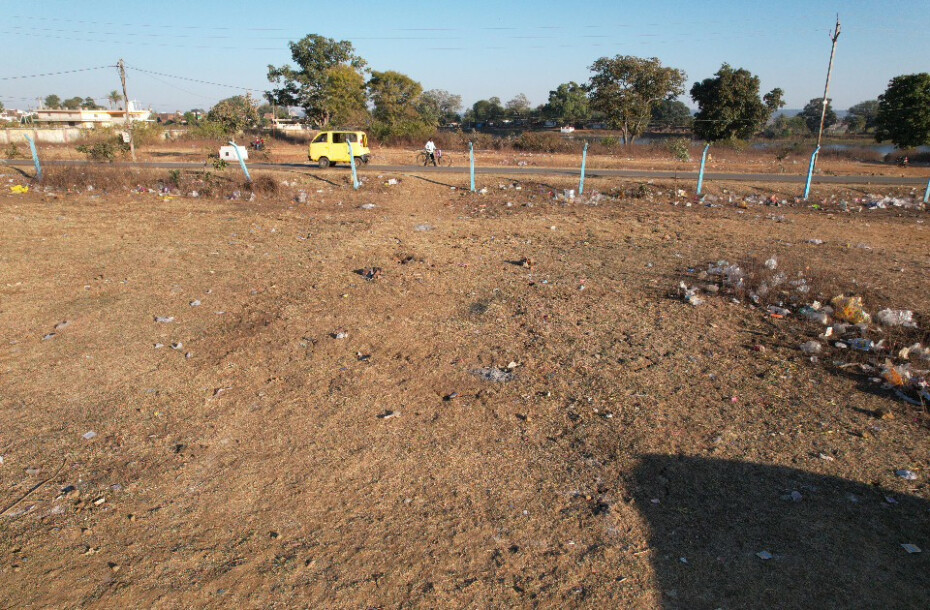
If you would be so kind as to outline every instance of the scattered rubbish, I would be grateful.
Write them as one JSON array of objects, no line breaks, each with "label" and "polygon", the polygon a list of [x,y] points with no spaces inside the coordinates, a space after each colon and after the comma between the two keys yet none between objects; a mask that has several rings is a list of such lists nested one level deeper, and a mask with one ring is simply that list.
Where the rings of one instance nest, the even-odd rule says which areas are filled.
[{"label": "scattered rubbish", "polygon": [[399,184],[399,181],[398,180],[394,178],[390,178],[386,183],[385,181],[385,185],[395,185]]},{"label": "scattered rubbish", "polygon": [[348,338],[348,332],[341,330],[334,331],[330,336],[334,339],[338,340],[342,340]]},{"label": "scattered rubbish", "polygon": [[29,187],[22,185],[15,185],[10,187],[11,194],[25,194],[29,192]]},{"label": "scattered rubbish", "polygon": [[57,330],[61,330],[69,326],[70,325],[70,321],[65,320],[55,325],[54,329]]},{"label": "scattered rubbish", "polygon": [[400,416],[399,412],[387,410],[378,416],[378,418],[383,419],[389,419]]},{"label": "scattered rubbish", "polygon": [[306,192],[301,190],[302,191],[299,191],[296,197],[296,202],[302,204],[306,203],[308,199],[308,196]]},{"label": "scattered rubbish", "polygon": [[871,340],[860,338],[854,338],[845,342],[851,348],[858,351],[869,352],[873,351],[877,345]]},{"label": "scattered rubbish", "polygon": [[447,402],[451,401],[459,396],[459,392],[451,392],[443,397],[443,400]]},{"label": "scattered rubbish", "polygon": [[822,346],[819,342],[813,341],[808,341],[800,346],[800,350],[804,353],[808,355],[815,355],[820,354],[822,350]]},{"label": "scattered rubbish", "polygon": [[910,470],[904,469],[895,471],[896,476],[905,480],[912,481],[916,480],[918,477],[916,473]]},{"label": "scattered rubbish", "polygon": [[767,310],[771,317],[782,318],[786,317],[791,315],[791,311],[785,308],[772,305],[767,308]]},{"label": "scattered rubbish", "polygon": [[415,231],[422,232],[432,231],[435,228],[431,225],[427,224],[419,224],[421,225],[416,225],[414,228]]},{"label": "scattered rubbish", "polygon": [[93,431],[89,431],[82,435],[83,440],[89,440],[87,441],[94,439],[97,435],[97,433]]},{"label": "scattered rubbish", "polygon": [[488,189],[486,188],[482,188],[476,192],[481,195],[485,195],[488,193]]},{"label": "scattered rubbish", "polygon": [[514,378],[514,374],[509,370],[492,367],[490,368],[474,369],[471,373],[485,381],[496,383],[511,382]]},{"label": "scattered rubbish", "polygon": [[776,257],[771,257],[771,258],[765,261],[764,265],[767,269],[771,270],[775,270],[777,267],[778,263]]},{"label": "scattered rubbish", "polygon": [[171,348],[175,350],[180,350],[184,347],[183,343],[179,342],[175,342],[171,344]]},{"label": "scattered rubbish", "polygon": [[875,318],[876,322],[885,326],[900,326],[912,328],[918,327],[913,320],[913,312],[909,310],[899,310],[883,309],[876,314]]},{"label": "scattered rubbish", "polygon": [[761,551],[756,553],[756,556],[762,560],[766,561],[769,560],[773,559],[773,555],[767,551]]},{"label": "scattered rubbish", "polygon": [[189,303],[189,306],[194,307],[199,307],[201,304],[202,303],[198,300],[194,300]]},{"label": "scattered rubbish", "polygon": [[809,239],[804,242],[806,243],[814,245],[821,245],[825,243],[823,240],[817,239]]},{"label": "scattered rubbish", "polygon": [[374,209],[378,206],[372,203],[364,203],[366,204],[362,204],[359,206],[361,209],[368,210]]},{"label": "scattered rubbish", "polygon": [[861,297],[853,297],[837,296],[831,300],[834,310],[834,316],[839,320],[855,324],[868,324],[871,320],[871,316],[864,310]]},{"label": "scattered rubbish", "polygon": [[819,453],[818,455],[819,459],[830,462],[835,461],[835,457],[834,459],[833,457],[823,453]]},{"label": "scattered rubbish", "polygon": [[355,273],[362,276],[365,280],[372,281],[378,279],[382,274],[383,270],[379,267],[370,267],[356,270]]},{"label": "scattered rubbish", "polygon": [[905,543],[900,546],[910,554],[922,553],[922,551],[919,547],[913,544]]},{"label": "scattered rubbish", "polygon": [[703,304],[704,300],[697,296],[698,288],[696,287],[689,288],[683,281],[679,285],[679,289],[681,293],[683,300],[687,303],[693,306],[698,306]]},{"label": "scattered rubbish", "polygon": [[164,344],[160,343],[155,343],[154,345],[154,349],[160,349],[164,347]]},{"label": "scattered rubbish", "polygon": [[43,336],[42,341],[50,340],[56,336],[56,333],[52,332],[54,333],[49,333]]},{"label": "scattered rubbish", "polygon": [[159,316],[155,316],[153,320],[157,323],[170,323],[174,322],[175,318],[173,316],[165,317]]}]

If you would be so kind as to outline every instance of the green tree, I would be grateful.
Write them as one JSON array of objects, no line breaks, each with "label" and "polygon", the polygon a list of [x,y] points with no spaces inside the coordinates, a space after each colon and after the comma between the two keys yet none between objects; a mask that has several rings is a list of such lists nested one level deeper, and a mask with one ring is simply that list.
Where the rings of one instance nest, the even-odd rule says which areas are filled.
[{"label": "green tree", "polygon": [[532,106],[529,100],[525,94],[521,93],[506,103],[505,108],[506,117],[507,116],[514,118],[526,118],[530,113]]},{"label": "green tree", "polygon": [[874,130],[876,125],[876,120],[879,104],[878,100],[868,100],[850,107],[847,112],[844,122],[849,130],[853,132],[864,133]]},{"label": "green tree", "polygon": [[220,101],[207,114],[208,121],[221,125],[226,133],[236,133],[255,126],[258,121],[258,112],[249,96],[234,96]]},{"label": "green tree", "polygon": [[81,108],[92,110],[100,109],[101,108],[92,97],[85,97],[81,104]]},{"label": "green tree", "polygon": [[631,143],[647,129],[653,106],[662,99],[673,99],[682,93],[686,75],[683,71],[663,66],[658,58],[643,58],[619,55],[613,58],[603,57],[595,61],[589,69],[594,73],[589,82],[591,108],[603,112],[610,127],[621,131],[624,144]]},{"label": "green tree", "polygon": [[493,97],[487,100],[480,100],[474,103],[472,107],[472,117],[475,122],[484,122],[497,120],[503,116],[505,111],[498,97]]},{"label": "green tree", "polygon": [[81,97],[73,97],[65,100],[61,103],[62,108],[70,110],[76,110],[81,108],[84,101]]},{"label": "green tree", "polygon": [[[292,59],[296,66],[285,65],[280,67],[268,66],[268,80],[278,86],[265,94],[268,101],[284,106],[295,106],[303,108],[309,120],[324,127],[328,126],[333,114],[334,107],[330,100],[334,93],[331,89],[334,80],[345,86],[346,80],[340,76],[336,79],[330,71],[338,66],[346,66],[361,74],[367,63],[355,53],[352,44],[348,41],[337,41],[317,35],[311,34],[296,42],[289,43]],[[362,90],[364,93],[364,80],[362,79]]]},{"label": "green tree", "polygon": [[[812,134],[816,135],[819,130],[821,115],[823,111],[823,98],[819,97],[810,100],[798,116],[803,118],[808,129]],[[832,100],[827,99],[826,112],[824,116],[824,130],[837,123],[838,119],[831,105]]]},{"label": "green tree", "polygon": [[549,92],[548,101],[543,110],[544,115],[563,125],[569,125],[581,123],[589,119],[591,115],[589,101],[585,87],[573,81],[561,84],[556,89]]},{"label": "green tree", "polygon": [[107,96],[108,103],[110,104],[111,108],[121,108],[120,104],[123,100],[122,95],[116,90],[112,90]]},{"label": "green tree", "polygon": [[380,72],[374,71],[367,85],[370,98],[373,104],[373,118],[384,123],[392,124],[407,120],[418,119],[421,117],[415,107],[423,90],[421,85],[410,77],[395,71],[388,71]]},{"label": "green tree", "polygon": [[366,85],[364,78],[358,71],[347,65],[341,64],[326,70],[326,86],[327,96],[323,103],[323,107],[328,117],[328,124],[341,127],[362,126],[368,121],[369,115],[367,106]]},{"label": "green tree", "polygon": [[44,106],[49,109],[57,109],[61,108],[61,101],[59,96],[55,94],[52,94],[47,96],[44,100]]},{"label": "green tree", "polygon": [[691,110],[683,102],[676,100],[670,100],[666,99],[660,101],[653,107],[651,117],[651,123],[654,129],[690,129],[693,125],[693,118]]},{"label": "green tree", "polygon": [[797,115],[793,117],[788,117],[784,115],[780,115],[765,127],[763,134],[766,137],[772,139],[797,138],[811,135],[804,117]]},{"label": "green tree", "polygon": [[418,109],[421,116],[427,121],[433,124],[442,125],[458,121],[462,107],[462,99],[460,95],[452,94],[444,90],[432,89],[423,93],[420,97]]},{"label": "green tree", "polygon": [[694,84],[690,92],[693,100],[698,104],[699,110],[695,117],[694,132],[698,137],[707,141],[727,140],[735,138],[748,139],[762,128],[777,109],[784,106],[782,89],[774,89],[759,99],[760,79],[743,68],[735,70],[728,64],[724,63],[714,77]]},{"label": "green tree", "polygon": [[891,80],[884,94],[879,97],[875,136],[877,141],[889,140],[899,148],[905,148],[930,144],[930,74],[926,73],[897,76]]}]

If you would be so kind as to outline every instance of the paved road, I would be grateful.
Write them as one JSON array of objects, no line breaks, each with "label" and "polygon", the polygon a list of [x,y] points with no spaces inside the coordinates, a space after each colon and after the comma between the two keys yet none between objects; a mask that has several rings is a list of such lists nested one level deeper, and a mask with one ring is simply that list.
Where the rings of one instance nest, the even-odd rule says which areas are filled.
[{"label": "paved road", "polygon": [[[899,185],[926,185],[929,178],[894,176],[843,175],[815,175],[813,184],[838,184],[842,185],[863,184],[892,186]],[[611,177],[655,179],[675,179],[685,181],[697,181],[698,173],[691,171],[671,171],[604,169],[589,169],[585,170],[587,177],[607,178]],[[475,168],[476,174],[503,176],[580,176],[580,170],[576,168],[524,167],[499,167],[479,166]],[[775,182],[780,183],[804,183],[807,175],[793,174],[744,173],[705,173],[705,181]],[[444,173],[449,174],[469,174],[469,167],[421,167],[414,165],[368,165],[359,167],[359,173],[415,173],[424,175]],[[293,163],[270,164],[266,163],[249,163],[249,169],[286,170],[301,170],[321,175],[347,172],[349,167],[339,167],[323,170],[307,164]],[[205,167],[205,163],[165,162],[145,162],[141,163],[113,163],[108,165],[112,167],[167,169],[201,169]],[[87,165],[93,162],[78,160],[45,161],[42,166]],[[7,165],[32,167],[32,162],[27,160],[0,160],[0,165]]]}]

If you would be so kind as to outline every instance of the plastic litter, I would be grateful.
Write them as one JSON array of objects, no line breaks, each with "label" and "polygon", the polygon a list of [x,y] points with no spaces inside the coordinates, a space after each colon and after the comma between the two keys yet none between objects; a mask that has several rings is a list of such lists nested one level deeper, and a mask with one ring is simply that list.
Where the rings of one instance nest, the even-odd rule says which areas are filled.
[{"label": "plastic litter", "polygon": [[899,310],[883,309],[876,314],[875,318],[876,322],[885,326],[901,326],[913,328],[917,326],[913,319],[913,312],[909,310]]},{"label": "plastic litter", "polygon": [[776,257],[771,257],[771,258],[765,261],[764,265],[767,269],[771,270],[775,270],[777,267],[778,263]]},{"label": "plastic litter", "polygon": [[761,551],[757,553],[756,552],[756,556],[765,561],[773,559],[773,555],[767,551]]},{"label": "plastic litter", "polygon": [[170,323],[174,322],[175,318],[172,316],[164,317],[160,316],[156,316],[154,319],[156,323]]},{"label": "plastic litter", "polygon": [[470,372],[474,375],[485,381],[496,383],[502,383],[512,381],[514,377],[514,375],[511,371],[494,367],[478,369],[476,369]]},{"label": "plastic litter", "polygon": [[91,440],[97,436],[97,433],[93,431],[88,431],[81,437],[85,440]]},{"label": "plastic litter", "polygon": [[29,187],[22,185],[15,185],[10,187],[11,194],[25,194],[29,192]]},{"label": "plastic litter", "polygon": [[864,309],[861,297],[853,297],[837,296],[831,300],[834,310],[835,317],[839,320],[849,322],[853,324],[868,324],[872,319]]},{"label": "plastic litter", "polygon": [[905,543],[906,544],[901,544],[902,548],[910,554],[920,553],[923,551],[919,547],[913,544]]},{"label": "plastic litter", "polygon": [[815,355],[820,354],[822,350],[822,346],[819,342],[813,341],[808,341],[801,345],[799,349],[804,353],[808,355]]},{"label": "plastic litter", "polygon": [[811,306],[806,306],[801,308],[798,312],[800,316],[808,320],[816,322],[825,325],[829,324],[830,319],[828,314],[826,312],[818,310]]},{"label": "plastic litter", "polygon": [[874,351],[876,344],[872,341],[867,339],[861,338],[854,338],[845,342],[851,348],[859,351],[868,352]]},{"label": "plastic litter", "polygon": [[918,479],[917,474],[910,470],[904,469],[900,469],[895,472],[896,476],[905,480],[912,481]]}]

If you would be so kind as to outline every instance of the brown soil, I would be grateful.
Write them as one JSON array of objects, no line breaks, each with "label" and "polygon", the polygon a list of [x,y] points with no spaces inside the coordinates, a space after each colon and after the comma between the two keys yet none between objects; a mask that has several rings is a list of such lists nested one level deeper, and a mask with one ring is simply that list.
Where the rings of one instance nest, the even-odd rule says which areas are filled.
[{"label": "brown soil", "polygon": [[[848,291],[867,290],[869,307],[910,307],[926,327],[930,266],[927,212],[812,210],[805,206],[740,208],[726,201],[731,185],[712,185],[721,207],[688,206],[675,185],[589,181],[588,189],[631,194],[588,205],[558,203],[548,193],[577,185],[480,176],[489,195],[469,194],[461,177],[371,174],[360,191],[346,186],[344,172],[281,173],[254,201],[131,194],[120,185],[79,192],[0,193],[0,329],[0,456],[0,607],[619,608],[777,608],[926,607],[930,604],[930,446],[923,412],[827,362],[814,364],[797,350],[789,324],[720,295],[695,308],[673,295],[681,277],[711,261],[777,255]],[[129,175],[127,182],[153,185],[167,175]],[[915,482],[894,476],[898,468],[917,472]],[[905,542],[925,550],[909,555]]]}]

